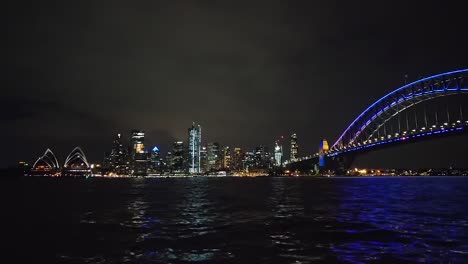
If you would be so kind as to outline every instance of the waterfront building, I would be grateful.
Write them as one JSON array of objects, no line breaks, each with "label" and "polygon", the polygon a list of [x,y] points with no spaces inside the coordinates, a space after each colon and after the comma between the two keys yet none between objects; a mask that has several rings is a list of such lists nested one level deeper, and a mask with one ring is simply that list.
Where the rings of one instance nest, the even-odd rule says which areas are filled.
[{"label": "waterfront building", "polygon": [[208,143],[207,152],[207,157],[208,165],[207,167],[208,171],[216,171],[221,169],[221,159],[222,157],[220,151],[220,147],[219,143],[215,142],[210,142],[212,143]]},{"label": "waterfront building", "polygon": [[145,152],[144,140],[145,138],[145,132],[140,130],[132,130],[131,139],[133,156],[138,153],[139,154],[141,154]]},{"label": "waterfront building", "polygon": [[200,152],[200,161],[201,173],[205,173],[208,172],[208,157],[207,148],[206,146],[202,146]]},{"label": "waterfront building", "polygon": [[185,160],[184,145],[183,141],[177,141],[173,143],[173,145],[171,171],[176,174],[181,174],[185,172]]},{"label": "waterfront building", "polygon": [[135,175],[143,176],[147,175],[148,165],[148,154],[145,150],[144,139],[145,141],[145,132],[140,130],[132,130],[131,138],[132,148],[132,174]]},{"label": "waterfront building", "polygon": [[236,147],[235,149],[234,147],[233,156],[231,162],[231,170],[235,171],[239,171],[243,170],[243,163],[242,163],[244,155],[242,149],[238,147]]},{"label": "waterfront building", "polygon": [[82,176],[90,174],[91,170],[90,169],[90,165],[87,160],[86,156],[83,151],[80,147],[75,147],[70,153],[67,157],[63,166],[63,170],[62,175],[67,176]]},{"label": "waterfront building", "polygon": [[159,148],[156,145],[152,150],[149,156],[150,162],[150,169],[152,173],[161,173],[162,171],[163,164],[163,160],[161,159],[160,152]]},{"label": "waterfront building", "polygon": [[275,166],[277,167],[281,167],[282,165],[282,158],[283,154],[282,145],[278,142],[280,141],[276,141],[275,144],[274,152],[274,156]]},{"label": "waterfront building", "polygon": [[298,151],[299,147],[298,146],[297,137],[296,133],[293,133],[290,137],[290,161],[293,162],[297,160],[298,156]]},{"label": "waterfront building", "polygon": [[197,174],[201,173],[201,137],[201,126],[199,125],[195,125],[195,122],[191,125],[193,126],[188,129],[188,161],[189,173],[192,174]]},{"label": "waterfront building", "polygon": [[172,170],[173,166],[172,162],[173,164],[173,156],[172,151],[168,151],[165,158],[165,163],[164,170],[165,172],[169,172],[169,174]]},{"label": "waterfront building", "polygon": [[31,169],[30,174],[32,176],[56,176],[60,175],[60,169],[61,171],[60,165],[54,153],[49,149],[47,149],[42,156],[41,156],[36,160]]},{"label": "waterfront building", "polygon": [[256,164],[256,155],[254,151],[247,151],[243,157],[243,161],[242,159],[243,168],[242,166],[243,171],[248,172],[252,169],[257,167]]},{"label": "waterfront building", "polygon": [[222,162],[222,168],[225,170],[230,170],[231,168],[231,150],[229,146],[225,146],[223,149]]},{"label": "waterfront building", "polygon": [[111,170],[111,171],[120,175],[128,174],[128,154],[127,150],[122,143],[121,134],[117,134],[113,141],[111,152],[109,153],[105,162],[106,167]]}]

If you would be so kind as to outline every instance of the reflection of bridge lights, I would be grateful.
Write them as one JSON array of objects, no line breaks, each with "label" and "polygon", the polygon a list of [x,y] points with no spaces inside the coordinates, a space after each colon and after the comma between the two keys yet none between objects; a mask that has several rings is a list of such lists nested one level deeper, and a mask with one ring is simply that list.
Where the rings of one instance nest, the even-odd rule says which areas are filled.
[{"label": "reflection of bridge lights", "polygon": [[416,129],[412,129],[413,134],[415,131],[416,133]]},{"label": "reflection of bridge lights", "polygon": [[457,120],[456,123],[460,124],[462,122],[459,120]]},{"label": "reflection of bridge lights", "polygon": [[442,124],[445,126],[446,126],[449,124],[447,123]]},{"label": "reflection of bridge lights", "polygon": [[427,128],[423,127],[422,126],[421,130],[425,130]]}]

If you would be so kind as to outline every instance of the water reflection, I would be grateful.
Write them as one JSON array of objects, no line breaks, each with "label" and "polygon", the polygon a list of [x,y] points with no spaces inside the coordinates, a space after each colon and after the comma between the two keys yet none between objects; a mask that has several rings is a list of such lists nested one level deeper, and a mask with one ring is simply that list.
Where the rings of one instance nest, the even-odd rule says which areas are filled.
[{"label": "water reflection", "polygon": [[54,179],[28,179],[24,183],[31,194],[38,198],[28,202],[22,218],[30,221],[13,230],[28,229],[28,239],[34,239],[23,247],[28,250],[36,248],[33,263],[185,263],[189,262],[210,263],[307,263],[326,262],[364,263],[373,262],[400,263],[417,262],[468,263],[468,212],[465,205],[468,198],[468,178],[345,178],[269,178],[217,178],[88,180],[68,179],[58,182]]},{"label": "water reflection", "polygon": [[278,252],[277,255],[290,261],[295,261],[295,263],[307,263],[312,260],[316,260],[319,258],[310,256],[304,252],[304,243],[292,227],[299,220],[304,217],[304,210],[303,199],[300,192],[300,183],[295,179],[277,177],[279,178],[271,178],[271,194],[269,198],[269,206],[274,218],[265,223],[270,227],[269,237],[274,251]]},{"label": "water reflection", "polygon": [[171,181],[172,188],[178,188],[177,194],[172,201],[165,199],[165,203],[169,203],[167,210],[161,213],[161,229],[151,230],[151,234],[147,234],[141,244],[143,251],[139,261],[150,261],[163,262],[174,261],[201,262],[213,259],[220,260],[233,257],[231,252],[215,247],[221,243],[213,244],[212,241],[219,240],[220,236],[216,234],[219,228],[220,208],[209,196],[212,187],[208,179],[204,178],[190,178]]},{"label": "water reflection", "polygon": [[[345,232],[350,233],[349,241],[332,247],[333,251],[338,254],[338,259],[353,263],[362,263],[373,261],[391,260],[425,262],[445,262],[449,260],[461,261],[468,253],[467,246],[461,242],[466,241],[467,219],[459,216],[464,215],[464,201],[440,204],[440,200],[445,201],[461,196],[445,197],[451,193],[447,188],[457,189],[454,182],[452,186],[433,184],[431,179],[419,179],[403,178],[399,180],[382,179],[365,179],[353,180],[352,184],[342,185],[343,200],[340,206],[337,220],[351,225]],[[412,181],[419,181],[423,187],[415,188],[416,183]]]}]

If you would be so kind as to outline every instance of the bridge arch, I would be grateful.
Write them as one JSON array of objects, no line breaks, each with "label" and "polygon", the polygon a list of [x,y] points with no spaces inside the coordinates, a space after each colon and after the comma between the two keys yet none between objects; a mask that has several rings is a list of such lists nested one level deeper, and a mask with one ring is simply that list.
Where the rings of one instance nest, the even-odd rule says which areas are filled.
[{"label": "bridge arch", "polygon": [[464,69],[440,74],[421,79],[401,87],[389,93],[375,102],[362,112],[346,129],[332,146],[329,151],[334,152],[355,146],[370,139],[379,129],[395,116],[408,109],[420,103],[440,97],[468,93],[468,69]]}]

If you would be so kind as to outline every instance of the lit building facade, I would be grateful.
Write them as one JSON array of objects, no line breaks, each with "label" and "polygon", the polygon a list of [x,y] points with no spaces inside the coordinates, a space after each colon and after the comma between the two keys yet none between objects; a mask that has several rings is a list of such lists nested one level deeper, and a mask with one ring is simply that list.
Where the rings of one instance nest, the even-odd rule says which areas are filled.
[{"label": "lit building facade", "polygon": [[242,149],[237,147],[235,148],[234,149],[233,154],[231,162],[231,170],[236,171],[242,171],[243,169],[243,159],[244,155]]},{"label": "lit building facade", "polygon": [[200,161],[201,173],[205,173],[208,172],[208,155],[207,148],[206,146],[202,146],[200,152]]},{"label": "lit building facade", "polygon": [[145,138],[145,133],[144,131],[136,130],[132,130],[131,139],[133,156],[138,153],[139,154],[141,154],[145,152],[144,140]]},{"label": "lit building facade", "polygon": [[147,175],[148,165],[148,156],[145,150],[144,139],[145,141],[145,132],[138,130],[132,130],[131,138],[132,148],[132,174],[134,175],[143,176]]},{"label": "lit building facade", "polygon": [[274,154],[275,166],[277,167],[281,167],[282,165],[282,159],[283,155],[282,144],[281,146],[277,140],[275,143]]},{"label": "lit building facade", "polygon": [[221,169],[221,159],[222,157],[220,151],[220,147],[219,143],[215,142],[211,143],[208,143],[207,150],[207,162],[208,160],[207,169],[209,171],[216,171]]},{"label": "lit building facade", "polygon": [[181,174],[185,172],[185,160],[184,145],[183,141],[177,141],[173,143],[172,160],[171,169],[172,173],[177,174]]},{"label": "lit building facade", "polygon": [[225,146],[223,149],[222,162],[222,168],[225,170],[230,170],[231,168],[231,148],[229,146]]},{"label": "lit building facade", "polygon": [[156,145],[152,150],[149,157],[150,161],[150,171],[153,173],[162,173],[163,165],[163,161],[161,158],[160,151],[158,147]]},{"label": "lit building facade", "polygon": [[188,163],[189,173],[192,174],[198,174],[202,172],[201,169],[201,126],[199,125],[195,125],[195,122],[191,125],[193,126],[188,129]]},{"label": "lit building facade", "polygon": [[290,137],[290,161],[296,161],[298,157],[298,152],[299,148],[298,146],[297,137],[296,133],[293,133]]},{"label": "lit building facade", "polygon": [[113,172],[121,175],[128,174],[129,167],[129,163],[127,150],[124,146],[122,142],[121,134],[117,134],[113,141],[113,143],[111,151],[108,157],[108,161],[109,169]]}]

